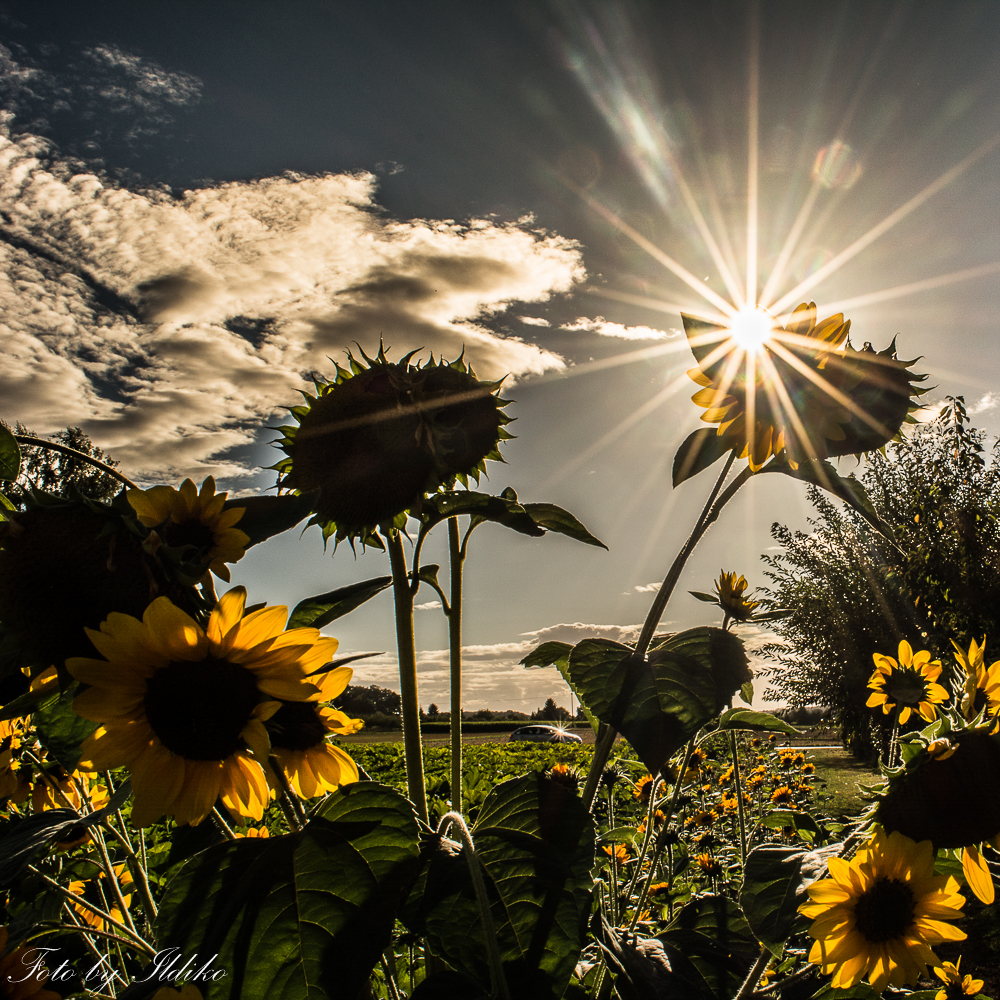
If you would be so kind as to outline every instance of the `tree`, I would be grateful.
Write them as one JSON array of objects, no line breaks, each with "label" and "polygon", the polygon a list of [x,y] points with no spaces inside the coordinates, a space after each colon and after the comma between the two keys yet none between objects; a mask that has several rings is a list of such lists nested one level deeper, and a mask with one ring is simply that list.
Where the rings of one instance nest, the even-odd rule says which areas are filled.
[{"label": "tree", "polygon": [[967,648],[971,639],[993,638],[992,652],[1000,655],[1000,464],[996,445],[988,463],[983,457],[985,433],[970,427],[963,398],[950,399],[935,421],[917,427],[909,438],[888,447],[886,455],[873,454],[862,480],[877,512],[892,529],[895,543],[885,538],[850,509],[837,506],[813,488],[808,496],[817,513],[811,533],[794,532],[775,522],[771,534],[785,549],[781,555],[764,557],[772,583],[765,602],[771,609],[788,608],[791,614],[775,623],[774,629],[785,642],[762,649],[777,665],[764,671],[771,685],[766,694],[798,706],[813,703],[832,707],[847,745],[857,754],[871,757],[892,720],[865,707],[875,651],[895,657],[899,641],[905,638],[916,649],[928,649],[950,671],[954,641]]},{"label": "tree", "polygon": [[348,685],[343,692],[336,700],[336,707],[350,716],[369,720],[374,716],[399,716],[401,712],[401,698],[398,692],[378,686]]},{"label": "tree", "polygon": [[[124,485],[114,477],[79,458],[36,445],[21,444],[22,465],[20,474],[9,490],[8,495],[13,502],[22,504],[30,487],[63,496],[69,496],[75,491],[93,499],[108,502],[121,491]],[[80,427],[69,427],[49,436],[50,440],[96,459],[113,468],[120,464],[94,444]],[[19,436],[39,437],[18,423],[15,432]]]},{"label": "tree", "polygon": [[439,713],[439,708],[435,703],[431,703],[428,707],[427,712],[428,717],[436,717]]},{"label": "tree", "polygon": [[567,709],[557,705],[552,697],[548,697],[541,709],[531,714],[531,718],[536,720],[557,721],[564,721],[569,719],[570,715]]}]

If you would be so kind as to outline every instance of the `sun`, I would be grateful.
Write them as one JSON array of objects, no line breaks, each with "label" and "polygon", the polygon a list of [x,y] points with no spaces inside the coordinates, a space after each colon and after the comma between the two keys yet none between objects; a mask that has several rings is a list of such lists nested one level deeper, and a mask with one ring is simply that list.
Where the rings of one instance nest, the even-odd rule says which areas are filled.
[{"label": "sun", "polygon": [[730,336],[738,345],[748,353],[760,353],[776,327],[776,321],[767,311],[759,307],[744,306],[736,312],[727,325]]}]

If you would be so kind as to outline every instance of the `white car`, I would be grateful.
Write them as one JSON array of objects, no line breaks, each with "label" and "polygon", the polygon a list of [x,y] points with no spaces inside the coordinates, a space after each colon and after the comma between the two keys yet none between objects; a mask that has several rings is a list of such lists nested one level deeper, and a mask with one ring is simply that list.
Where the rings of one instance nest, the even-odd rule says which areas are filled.
[{"label": "white car", "polygon": [[536,724],[519,728],[511,733],[508,742],[518,742],[522,741],[554,743],[583,743],[582,738],[578,735],[567,731],[557,726],[544,724]]}]

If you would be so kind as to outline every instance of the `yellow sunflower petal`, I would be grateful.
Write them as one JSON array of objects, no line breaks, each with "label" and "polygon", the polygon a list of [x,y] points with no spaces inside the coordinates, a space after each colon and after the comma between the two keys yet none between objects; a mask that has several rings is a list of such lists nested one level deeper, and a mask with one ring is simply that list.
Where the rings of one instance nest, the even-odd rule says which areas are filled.
[{"label": "yellow sunflower petal", "polygon": [[157,637],[162,651],[171,661],[188,660],[192,661],[203,659],[207,652],[207,641],[205,633],[195,621],[166,597],[160,597],[153,601],[144,612],[143,621]]},{"label": "yellow sunflower petal", "polygon": [[995,896],[994,884],[987,863],[976,846],[967,846],[963,852],[963,870],[967,883],[979,900],[988,905],[993,903]]}]

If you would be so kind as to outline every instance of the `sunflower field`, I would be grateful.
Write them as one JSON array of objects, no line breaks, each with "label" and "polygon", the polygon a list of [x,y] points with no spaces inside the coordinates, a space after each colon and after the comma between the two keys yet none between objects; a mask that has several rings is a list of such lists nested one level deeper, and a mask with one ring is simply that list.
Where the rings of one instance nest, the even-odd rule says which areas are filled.
[{"label": "sunflower field", "polygon": [[[739,627],[782,615],[759,607],[741,573],[725,570],[703,599],[718,622],[668,634],[657,629],[691,551],[750,477],[774,473],[827,490],[892,539],[858,480],[840,476],[828,459],[876,450],[900,434],[922,389],[894,348],[854,350],[843,315],[818,321],[815,304],[802,304],[756,348],[737,345],[726,327],[684,316],[703,422],[674,456],[674,487],[721,462],[716,482],[658,590],[634,646],[598,638],[542,644],[522,660],[526,668],[556,665],[574,691],[595,731],[595,746],[462,747],[462,576],[474,530],[487,521],[535,538],[556,531],[584,544],[603,544],[564,508],[478,491],[479,478],[509,435],[499,383],[480,381],[464,361],[353,356],[295,406],[278,439],[277,494],[231,498],[211,480],[141,487],[98,458],[52,443],[122,484],[111,499],[18,486],[0,499],[0,879],[3,907],[0,995],[26,1000],[71,997],[324,1000],[555,1000],[559,998],[642,1000],[977,995],[985,984],[961,957],[963,908],[991,914],[1000,820],[1000,662],[986,665],[985,642],[956,646],[955,663],[936,661],[914,636],[875,656],[866,706],[894,726],[884,779],[865,814],[846,824],[823,815],[812,764],[799,749],[777,745],[797,730],[775,716],[750,710],[754,683]],[[301,600],[294,608],[255,604],[242,586],[216,591],[249,548],[303,522],[320,525],[324,541],[385,551],[389,574]],[[385,589],[393,594],[403,729],[402,747],[348,744],[362,724],[335,706],[353,671],[324,629]],[[421,586],[434,591],[450,629],[451,747],[422,749],[412,609]],[[0,428],[0,480],[14,484],[21,473],[21,445],[48,445]],[[448,568],[422,563],[424,540],[439,525],[448,535]],[[899,734],[913,718],[925,728]]]}]

